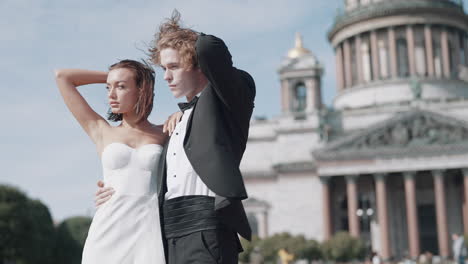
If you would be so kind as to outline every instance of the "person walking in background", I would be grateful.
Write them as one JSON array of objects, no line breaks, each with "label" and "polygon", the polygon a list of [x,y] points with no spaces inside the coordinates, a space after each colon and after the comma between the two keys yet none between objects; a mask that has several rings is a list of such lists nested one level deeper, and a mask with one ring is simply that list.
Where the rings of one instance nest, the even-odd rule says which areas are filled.
[{"label": "person walking in background", "polygon": [[466,245],[465,247],[464,237],[456,233],[454,233],[453,235],[452,233],[453,247],[453,253],[454,259],[457,264],[464,264],[465,258],[467,254]]}]

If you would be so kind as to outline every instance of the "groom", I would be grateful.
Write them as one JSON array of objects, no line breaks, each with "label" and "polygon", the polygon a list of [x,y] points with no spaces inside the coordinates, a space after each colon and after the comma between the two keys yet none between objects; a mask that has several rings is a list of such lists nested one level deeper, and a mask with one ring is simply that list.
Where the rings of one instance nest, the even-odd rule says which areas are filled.
[{"label": "groom", "polygon": [[248,136],[249,124],[254,105],[255,85],[251,76],[246,72],[233,67],[230,53],[222,40],[214,36],[202,34],[180,26],[180,15],[176,10],[170,19],[160,26],[159,32],[155,36],[154,46],[150,50],[152,62],[163,67],[164,77],[176,99],[185,96],[188,103],[179,104],[183,114],[176,126],[160,160],[158,171],[158,192],[162,227],[166,245],[166,255],[169,264],[198,263],[238,263],[238,253],[242,250],[237,233],[250,241],[251,230],[241,201],[247,196],[239,166],[245,149]]}]

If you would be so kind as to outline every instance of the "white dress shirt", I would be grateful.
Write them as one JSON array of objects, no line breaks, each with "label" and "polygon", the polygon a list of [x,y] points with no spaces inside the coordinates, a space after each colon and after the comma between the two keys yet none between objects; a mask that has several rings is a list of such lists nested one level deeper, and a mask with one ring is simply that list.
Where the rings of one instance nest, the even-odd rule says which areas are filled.
[{"label": "white dress shirt", "polygon": [[180,121],[176,126],[169,141],[169,143],[166,157],[167,179],[167,193],[164,195],[166,200],[182,196],[194,195],[215,196],[215,193],[208,188],[200,178],[193,168],[187,157],[183,146],[183,142],[186,134],[187,124],[189,118],[194,108],[192,108],[185,111]]}]

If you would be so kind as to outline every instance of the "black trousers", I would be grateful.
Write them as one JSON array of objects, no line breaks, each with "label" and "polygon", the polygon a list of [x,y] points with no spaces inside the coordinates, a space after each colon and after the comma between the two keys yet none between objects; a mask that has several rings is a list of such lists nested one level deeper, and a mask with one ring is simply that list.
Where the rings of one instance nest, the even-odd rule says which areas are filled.
[{"label": "black trousers", "polygon": [[167,239],[168,259],[168,264],[209,264],[213,263],[220,264],[238,264],[238,253],[242,251],[242,249],[236,232],[222,228],[222,229],[198,231],[185,236]]}]

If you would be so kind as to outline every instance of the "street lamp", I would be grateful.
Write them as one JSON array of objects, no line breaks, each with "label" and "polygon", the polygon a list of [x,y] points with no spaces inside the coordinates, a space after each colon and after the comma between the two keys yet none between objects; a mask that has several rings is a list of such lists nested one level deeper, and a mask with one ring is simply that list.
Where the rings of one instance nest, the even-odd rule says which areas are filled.
[{"label": "street lamp", "polygon": [[[364,203],[365,205],[361,207],[364,207],[362,208],[358,208],[356,211],[356,215],[362,220],[362,224],[361,228],[365,236],[369,236],[369,239],[365,239],[367,246],[370,246],[370,244],[368,244],[370,240],[371,233],[370,224],[374,211],[372,208],[364,206],[367,205],[368,204]],[[368,230],[368,234],[367,232]]]}]

